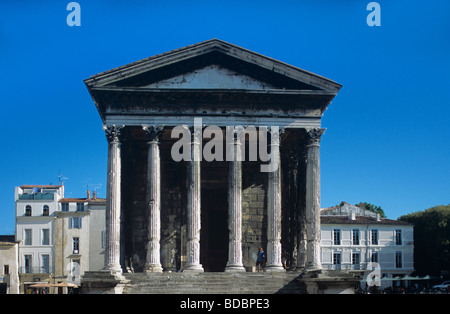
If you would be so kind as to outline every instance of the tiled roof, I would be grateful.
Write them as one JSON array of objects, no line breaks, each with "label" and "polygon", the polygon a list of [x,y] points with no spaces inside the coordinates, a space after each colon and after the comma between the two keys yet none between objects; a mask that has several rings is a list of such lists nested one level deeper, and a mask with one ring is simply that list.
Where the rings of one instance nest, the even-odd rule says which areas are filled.
[{"label": "tiled roof", "polygon": [[61,187],[61,185],[23,185],[19,187],[23,189],[37,188],[52,189],[56,189]]},{"label": "tiled roof", "polygon": [[98,197],[94,199],[93,198],[89,199],[85,198],[65,198],[58,200],[61,202],[106,202],[106,199],[104,198],[98,198]]},{"label": "tiled roof", "polygon": [[328,216],[321,216],[321,224],[365,224],[388,225],[412,225],[410,223],[398,220],[384,219],[376,220],[378,219],[370,217],[364,216],[356,216],[354,221],[348,217],[350,216],[343,216],[332,215]]}]

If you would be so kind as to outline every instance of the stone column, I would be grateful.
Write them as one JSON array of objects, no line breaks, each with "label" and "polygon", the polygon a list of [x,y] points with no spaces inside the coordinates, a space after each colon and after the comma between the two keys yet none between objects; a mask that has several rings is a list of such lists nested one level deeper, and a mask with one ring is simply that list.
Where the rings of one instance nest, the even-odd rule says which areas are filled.
[{"label": "stone column", "polygon": [[321,270],[320,243],[320,160],[319,143],[321,137],[325,131],[325,129],[317,128],[306,129],[307,138],[308,142],[306,146],[306,211],[305,215],[307,244],[307,251],[306,270]]},{"label": "stone column", "polygon": [[203,268],[200,262],[200,245],[201,213],[201,177],[200,173],[201,167],[201,136],[202,128],[191,128],[191,135],[192,139],[191,144],[191,159],[188,166],[187,179],[188,190],[187,205],[187,262],[184,271],[193,272],[204,272]]},{"label": "stone column", "polygon": [[[307,250],[306,222],[306,203],[304,199],[306,192],[306,147],[304,147],[299,156],[300,157],[299,164],[299,175],[297,179],[299,183],[299,187],[298,193],[301,193],[302,197],[302,203],[297,203],[298,209],[298,237],[297,241],[298,245],[297,258],[297,263],[296,267],[298,271],[302,271],[306,268]],[[300,164],[302,168],[300,172]]]},{"label": "stone column", "polygon": [[121,160],[120,139],[119,141],[121,127],[113,125],[109,126],[103,126],[108,142],[107,180],[106,213],[106,240],[105,263],[104,270],[116,273],[121,273],[122,269],[120,263],[120,228],[121,224],[120,220],[121,210]]},{"label": "stone column", "polygon": [[144,269],[147,272],[162,272],[162,267],[160,261],[160,243],[161,225],[160,214],[161,206],[160,183],[160,151],[159,146],[160,140],[163,130],[163,126],[148,126],[144,125],[143,128],[146,133],[149,141],[148,144],[148,148],[147,187],[148,194],[147,202],[149,210],[148,223],[148,237],[146,263]]},{"label": "stone column", "polygon": [[280,148],[280,139],[282,131],[277,127],[271,127],[270,131],[271,137],[270,145],[272,169],[268,172],[267,207],[267,216],[268,226],[267,235],[268,239],[267,252],[267,264],[264,271],[285,271],[282,265],[281,258],[282,251],[281,250],[281,179],[281,171]]},{"label": "stone column", "polygon": [[228,202],[229,206],[228,215],[229,237],[229,244],[228,261],[225,270],[227,272],[245,272],[242,260],[242,160],[241,151],[242,140],[241,135],[243,131],[243,127],[239,127],[234,133],[234,147],[233,160],[229,162],[228,183]]}]

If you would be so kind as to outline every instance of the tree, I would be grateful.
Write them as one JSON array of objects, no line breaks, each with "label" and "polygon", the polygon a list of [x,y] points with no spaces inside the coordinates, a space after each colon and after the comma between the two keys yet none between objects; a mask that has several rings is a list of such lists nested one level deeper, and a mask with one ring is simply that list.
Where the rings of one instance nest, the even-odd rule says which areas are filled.
[{"label": "tree", "polygon": [[421,211],[399,217],[398,220],[405,221],[414,224],[414,255],[415,269],[419,275],[435,275],[439,276],[441,270],[450,270],[450,204],[437,206]]},{"label": "tree", "polygon": [[369,203],[363,202],[358,203],[360,204],[356,204],[356,206],[361,207],[365,209],[376,213],[380,215],[381,218],[386,218],[386,216],[383,210],[380,206],[377,206]]}]

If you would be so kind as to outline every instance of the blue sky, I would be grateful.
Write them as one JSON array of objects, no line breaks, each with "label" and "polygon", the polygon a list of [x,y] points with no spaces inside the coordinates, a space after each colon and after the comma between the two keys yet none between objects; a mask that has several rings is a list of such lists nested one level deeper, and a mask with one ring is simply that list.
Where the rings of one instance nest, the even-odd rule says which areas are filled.
[{"label": "blue sky", "polygon": [[68,1],[22,1],[2,0],[0,4],[0,92],[2,119],[0,126],[2,147],[0,157],[0,234],[14,233],[14,187],[24,184],[57,184],[60,171],[65,178],[66,197],[84,197],[87,185],[92,190],[96,186],[99,197],[106,197],[106,159],[107,145],[100,118],[83,82],[91,75],[144,58],[212,38],[218,38],[329,78],[344,86],[324,114],[323,125],[327,130],[321,142],[322,207],[334,206],[341,201],[352,203],[364,201],[381,206],[389,218],[395,219],[401,215],[450,202],[450,144],[450,127],[448,121],[450,110],[450,1],[378,1],[381,9],[381,27],[369,27],[366,22],[368,0],[329,1],[195,1],[77,1],[81,8],[81,27],[69,27],[66,23]]}]

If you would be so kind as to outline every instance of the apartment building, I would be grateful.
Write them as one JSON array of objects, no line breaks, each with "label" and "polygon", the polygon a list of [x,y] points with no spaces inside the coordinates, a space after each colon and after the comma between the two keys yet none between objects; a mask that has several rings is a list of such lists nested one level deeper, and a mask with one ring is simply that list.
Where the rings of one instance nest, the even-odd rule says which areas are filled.
[{"label": "apartment building", "polygon": [[[106,199],[97,198],[95,191],[91,197],[89,190],[85,198],[64,198],[64,185],[23,185],[15,188],[16,232],[16,240],[18,244],[18,269],[20,285],[20,293],[32,293],[33,289],[29,286],[38,283],[44,283],[55,284],[63,281],[68,282],[79,282],[79,277],[87,270],[100,270],[104,264],[104,247],[105,217]],[[53,288],[48,291],[46,292],[53,292]]]},{"label": "apartment building", "polygon": [[55,213],[58,209],[59,201],[64,195],[64,185],[23,185],[15,188],[16,233],[16,240],[19,244],[18,249],[18,264],[21,292],[31,291],[27,287],[37,282],[50,282],[54,269],[54,227]]},{"label": "apartment building", "polygon": [[103,198],[97,198],[94,190],[92,198],[88,190],[86,198],[62,198],[59,202],[60,204],[59,209],[56,213],[55,228],[55,244],[54,248],[55,274],[55,280],[71,282],[78,284],[82,275],[88,270],[95,271],[101,270],[104,265],[105,233],[105,216],[106,200]]},{"label": "apartment building", "polygon": [[14,235],[0,235],[0,294],[19,294],[19,284],[17,264],[18,256],[18,245],[16,241]]},{"label": "apartment building", "polygon": [[413,239],[413,225],[401,221],[381,218],[379,215],[361,208],[346,203],[339,206],[321,210],[321,251],[322,265],[324,269],[356,271],[367,271],[369,266],[372,271],[376,264],[381,278],[385,278],[381,282],[381,289],[393,283],[389,278],[402,277],[411,274],[414,270],[413,252],[414,248]]}]

